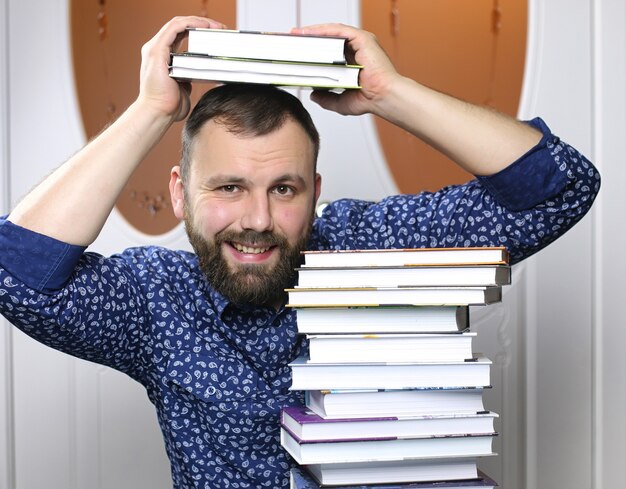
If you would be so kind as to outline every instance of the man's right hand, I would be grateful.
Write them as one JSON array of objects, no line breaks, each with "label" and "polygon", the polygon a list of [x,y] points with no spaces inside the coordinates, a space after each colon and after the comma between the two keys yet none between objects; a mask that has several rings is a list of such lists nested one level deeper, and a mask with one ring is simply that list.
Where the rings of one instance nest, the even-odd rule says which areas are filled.
[{"label": "man's right hand", "polygon": [[174,121],[183,119],[190,110],[190,85],[177,82],[169,76],[170,52],[176,49],[184,37],[187,27],[224,28],[222,23],[199,17],[176,17],[167,23],[142,49],[139,96],[133,104],[113,123],[31,191],[12,211],[9,218],[15,224],[68,243],[87,246],[97,237],[115,204],[117,198],[135,169],[161,138]]},{"label": "man's right hand", "polygon": [[191,16],[187,17],[175,17],[163,26],[157,34],[142,47],[142,61],[140,75],[140,90],[137,102],[147,109],[152,109],[155,113],[170,117],[175,121],[184,120],[190,109],[190,98],[191,84],[187,82],[178,82],[170,77],[168,68],[171,52],[177,51],[186,34],[185,29],[190,28],[211,28],[220,29],[227,28],[223,23],[207,18]]}]

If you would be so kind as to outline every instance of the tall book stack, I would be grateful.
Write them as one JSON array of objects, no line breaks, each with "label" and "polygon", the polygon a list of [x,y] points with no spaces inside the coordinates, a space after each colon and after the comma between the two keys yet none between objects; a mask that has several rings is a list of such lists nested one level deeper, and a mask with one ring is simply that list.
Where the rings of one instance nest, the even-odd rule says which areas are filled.
[{"label": "tall book stack", "polygon": [[180,80],[234,82],[238,82],[334,89],[355,89],[360,87],[358,81],[360,66],[348,64],[344,54],[346,39],[335,37],[214,29],[189,28],[187,51],[171,54],[170,76]]},{"label": "tall book stack", "polygon": [[503,248],[426,248],[411,250],[374,250],[305,252],[303,265],[298,270],[298,286],[288,290],[288,306],[296,309],[298,332],[308,336],[309,354],[292,362],[292,389],[305,391],[305,406],[284,407],[281,413],[281,443],[300,466],[291,473],[291,486],[298,489],[326,486],[351,487],[403,487],[488,488],[498,485],[478,469],[478,457],[492,456],[496,414],[485,409],[482,390],[490,388],[490,360],[473,350],[472,342],[477,334],[469,330],[469,306],[485,305],[501,301],[501,286],[511,283],[507,251]]}]

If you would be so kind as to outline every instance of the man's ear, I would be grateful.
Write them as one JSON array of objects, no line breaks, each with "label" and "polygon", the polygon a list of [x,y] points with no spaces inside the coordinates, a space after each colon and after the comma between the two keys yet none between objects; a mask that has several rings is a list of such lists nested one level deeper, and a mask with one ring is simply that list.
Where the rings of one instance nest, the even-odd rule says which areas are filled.
[{"label": "man's ear", "polygon": [[172,207],[174,214],[179,220],[183,220],[185,216],[184,195],[184,187],[182,179],[180,175],[180,166],[174,166],[171,171],[169,187]]},{"label": "man's ear", "polygon": [[316,172],[315,179],[315,202],[316,204],[318,200],[321,193],[321,184],[322,178],[320,174]]}]

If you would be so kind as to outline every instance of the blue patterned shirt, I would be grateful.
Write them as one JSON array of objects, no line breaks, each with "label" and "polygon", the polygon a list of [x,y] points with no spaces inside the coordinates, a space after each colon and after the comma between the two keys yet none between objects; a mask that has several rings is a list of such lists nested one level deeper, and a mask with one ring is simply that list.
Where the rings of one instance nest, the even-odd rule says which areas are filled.
[{"label": "blue patterned shirt", "polygon": [[[209,286],[193,254],[150,246],[129,249],[118,255],[105,257],[27,230],[0,219],[0,310],[13,324],[41,342],[70,354],[118,369],[142,384],[155,407],[169,457],[175,488],[275,488],[288,486],[288,470],[293,463],[279,445],[279,407],[302,402],[301,393],[290,391],[291,377],[288,365],[306,345],[296,333],[294,313],[288,309],[243,308],[235,306]],[[433,193],[389,197],[377,203],[349,200],[334,201],[314,223],[309,249],[346,249],[478,246],[503,245],[509,249],[513,263],[528,257],[564,233],[588,211],[601,183],[596,169],[581,154],[552,135],[540,119],[531,122],[545,133],[542,142],[502,172]]]}]

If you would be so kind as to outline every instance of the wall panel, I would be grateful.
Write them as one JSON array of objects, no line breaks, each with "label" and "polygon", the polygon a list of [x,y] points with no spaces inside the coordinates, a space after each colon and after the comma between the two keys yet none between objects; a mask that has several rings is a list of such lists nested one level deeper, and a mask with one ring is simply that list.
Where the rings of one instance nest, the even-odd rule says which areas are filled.
[{"label": "wall panel", "polygon": [[594,279],[595,328],[594,349],[594,460],[593,485],[595,489],[619,487],[624,484],[626,451],[626,423],[623,418],[626,407],[626,356],[623,351],[626,344],[626,321],[624,317],[624,278],[626,274],[626,255],[623,250],[626,239],[626,228],[623,224],[626,205],[624,156],[626,152],[626,30],[626,3],[619,0],[593,0],[594,38],[594,154],[603,174],[603,188],[596,205]]},{"label": "wall panel", "polygon": [[[0,489],[14,487],[13,428],[12,389],[12,331],[10,326],[4,318],[0,316]],[[7,214],[9,206],[9,130],[8,122],[9,102],[8,70],[8,5],[7,0],[0,0],[0,215]]]},{"label": "wall panel", "polygon": [[[592,474],[592,420],[593,364],[592,265],[595,251],[593,240],[593,216],[589,215],[563,238],[527,262],[528,274],[526,313],[527,415],[527,487],[545,488],[576,487],[590,487]],[[588,155],[592,153],[592,65],[591,50],[593,35],[590,17],[591,1],[552,0],[548,2],[532,0],[530,4],[530,29],[525,90],[521,115],[524,119],[540,114],[557,135]]]}]

